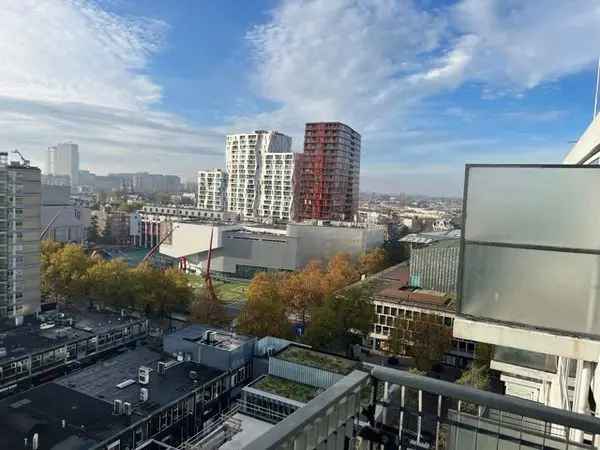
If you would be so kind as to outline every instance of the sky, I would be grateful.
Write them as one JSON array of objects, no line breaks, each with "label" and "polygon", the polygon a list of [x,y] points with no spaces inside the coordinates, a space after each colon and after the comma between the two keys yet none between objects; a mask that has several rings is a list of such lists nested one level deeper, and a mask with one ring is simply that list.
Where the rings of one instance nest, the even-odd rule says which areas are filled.
[{"label": "sky", "polygon": [[361,191],[460,196],[465,163],[559,163],[592,119],[596,65],[600,50],[600,0],[547,0],[543,2],[504,0],[176,0],[3,0],[0,12],[0,135],[5,150],[17,148],[43,168],[45,148],[58,142],[73,141],[80,145],[81,168],[98,173],[137,171],[175,174],[192,180],[198,170],[225,165],[225,134],[271,128],[292,136],[294,151],[302,151],[304,124],[309,121],[342,121],[362,134]]}]

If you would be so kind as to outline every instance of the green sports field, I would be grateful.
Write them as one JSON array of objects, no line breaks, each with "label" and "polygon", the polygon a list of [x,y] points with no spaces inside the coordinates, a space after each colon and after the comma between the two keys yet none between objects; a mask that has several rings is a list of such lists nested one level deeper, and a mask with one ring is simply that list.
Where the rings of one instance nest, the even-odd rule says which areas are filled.
[{"label": "green sports field", "polygon": [[[218,298],[227,303],[233,303],[244,302],[246,299],[248,283],[236,281],[227,281],[213,280],[213,284],[218,297]],[[204,279],[196,275],[190,275],[190,281],[195,289],[201,289],[204,285]]]}]

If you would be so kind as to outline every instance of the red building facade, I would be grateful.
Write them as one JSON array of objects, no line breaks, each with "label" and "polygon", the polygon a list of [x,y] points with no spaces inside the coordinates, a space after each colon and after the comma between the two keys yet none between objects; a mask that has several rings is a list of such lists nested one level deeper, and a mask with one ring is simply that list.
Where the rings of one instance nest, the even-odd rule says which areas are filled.
[{"label": "red building facade", "polygon": [[306,123],[304,145],[304,153],[299,156],[296,181],[295,210],[295,220],[317,219],[322,220],[350,221],[354,220],[358,209],[360,164],[361,135],[347,125],[337,122]]}]

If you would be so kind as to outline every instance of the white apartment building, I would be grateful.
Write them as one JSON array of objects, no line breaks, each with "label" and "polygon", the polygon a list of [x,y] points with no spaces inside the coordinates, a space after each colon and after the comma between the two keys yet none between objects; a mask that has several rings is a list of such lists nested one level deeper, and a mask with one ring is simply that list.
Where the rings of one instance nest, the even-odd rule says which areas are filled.
[{"label": "white apartment building", "polygon": [[271,152],[262,155],[262,168],[260,178],[260,194],[258,214],[262,218],[286,221],[291,217],[291,212],[293,200],[293,181],[295,162],[295,154],[291,152]]},{"label": "white apartment building", "polygon": [[[279,132],[258,130],[253,133],[228,135],[226,139],[226,154],[228,178],[227,185],[227,210],[238,213],[243,219],[271,219],[284,217],[280,209],[287,203],[291,205],[292,195],[291,188],[287,194],[287,200],[277,198],[279,213],[275,216],[274,200],[286,191],[284,186],[292,184],[293,154],[291,150],[291,138]],[[263,183],[268,184],[269,189],[263,194]],[[286,159],[292,159],[291,163],[282,163]],[[277,188],[274,181],[278,181]]]},{"label": "white apartment building", "polygon": [[70,185],[75,186],[79,184],[79,152],[77,144],[66,142],[68,143],[61,143],[48,148],[46,158],[46,175],[59,176],[70,176]]},{"label": "white apartment building", "polygon": [[227,186],[227,175],[222,169],[212,169],[208,170],[202,170],[198,172],[198,189],[197,208],[200,209],[218,211],[223,211],[226,205],[225,202],[225,197]]}]

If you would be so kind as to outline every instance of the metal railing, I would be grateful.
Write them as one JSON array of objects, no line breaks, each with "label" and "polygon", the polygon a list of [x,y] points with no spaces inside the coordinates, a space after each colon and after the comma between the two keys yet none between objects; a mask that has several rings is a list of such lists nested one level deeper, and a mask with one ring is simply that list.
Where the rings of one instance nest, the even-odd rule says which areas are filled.
[{"label": "metal railing", "polygon": [[[367,366],[364,371],[354,371],[254,441],[245,446],[245,450],[311,449],[327,447],[333,449],[344,448],[341,434],[358,446],[367,442],[376,449],[391,448],[418,450],[428,449],[445,450],[573,450],[594,449],[594,443],[600,435],[600,420],[590,416],[550,407],[530,401],[480,390],[470,387],[380,366]],[[355,415],[350,411],[349,404],[357,406],[350,398],[358,392],[364,397],[364,387],[373,384],[377,385],[385,383],[384,395],[373,395],[373,391],[381,393],[380,389],[371,389],[371,408],[361,408]],[[572,437],[584,436],[577,440]]]}]

